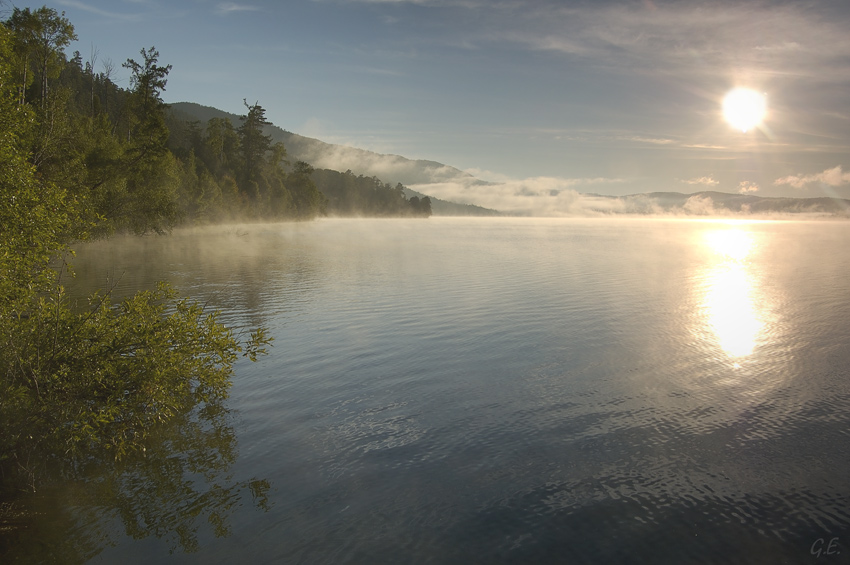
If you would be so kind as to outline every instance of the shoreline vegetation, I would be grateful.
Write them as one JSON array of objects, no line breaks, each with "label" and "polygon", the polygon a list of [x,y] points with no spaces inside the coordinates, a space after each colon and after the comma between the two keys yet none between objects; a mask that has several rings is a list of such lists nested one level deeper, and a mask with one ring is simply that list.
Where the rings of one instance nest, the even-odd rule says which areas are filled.
[{"label": "shoreline vegetation", "polygon": [[93,48],[87,60],[77,51],[69,58],[64,51],[78,36],[66,15],[46,6],[35,10],[11,8],[0,23],[0,530],[4,523],[4,512],[16,499],[60,481],[85,476],[86,469],[110,467],[145,452],[155,431],[196,411],[217,406],[227,395],[234,363],[241,355],[255,361],[272,343],[263,327],[237,334],[201,305],[179,295],[166,284],[117,302],[109,289],[93,294],[84,308],[70,303],[61,278],[73,275],[71,246],[118,233],[164,234],[175,228],[239,222],[307,221],[320,217],[428,218],[433,206],[429,196],[406,196],[406,187],[346,171],[316,169],[304,161],[289,161],[285,146],[265,133],[265,110],[258,101],[243,100],[245,111],[237,125],[227,117],[212,117],[204,124],[171,110],[162,98],[172,66],[162,63],[155,47],[140,49],[140,57],[120,64],[131,72],[129,88],[118,87],[112,79],[117,64]]},{"label": "shoreline vegetation", "polygon": [[428,196],[406,198],[403,185],[391,186],[377,178],[315,168],[302,161],[289,162],[284,145],[265,134],[265,108],[243,99],[246,111],[237,125],[228,118],[215,117],[202,124],[172,111],[162,98],[172,66],[162,64],[156,47],[140,49],[140,57],[120,64],[131,72],[129,89],[118,87],[112,79],[116,64],[93,48],[87,61],[76,51],[69,59],[64,51],[78,36],[65,14],[47,6],[34,10],[11,7],[0,22],[0,532],[16,526],[16,500],[65,481],[83,478],[89,469],[117,468],[147,453],[160,428],[215,407],[227,397],[234,364],[240,355],[254,361],[272,344],[263,327],[237,334],[201,305],[179,295],[167,285],[114,302],[110,288],[93,294],[87,304],[73,303],[64,292],[63,279],[73,275],[71,246],[116,234],[165,234],[176,228],[243,222],[304,221],[322,216],[427,218],[432,212]]},{"label": "shoreline vegetation", "polygon": [[[115,469],[146,454],[159,430],[191,415],[215,410],[227,396],[234,363],[241,356],[255,361],[272,342],[262,327],[237,333],[220,322],[218,313],[179,295],[166,284],[114,303],[110,288],[93,294],[82,309],[65,295],[63,277],[72,276],[70,245],[119,233],[166,233],[173,227],[215,220],[226,211],[258,219],[310,219],[324,212],[329,204],[310,179],[312,168],[305,163],[287,164],[284,149],[261,134],[264,110],[257,104],[249,105],[240,128],[220,122],[192,141],[210,151],[196,158],[193,146],[179,146],[171,133],[168,108],[161,98],[171,66],[160,64],[156,48],[142,49],[140,62],[129,58],[122,66],[131,71],[131,89],[119,89],[109,77],[116,66],[107,58],[96,73],[97,52],[85,64],[78,52],[67,60],[64,50],[76,36],[73,25],[55,9],[44,7],[35,10],[14,8],[0,25],[0,531],[15,530],[21,520],[15,504],[34,492],[47,490],[63,481],[82,479],[90,469]],[[203,158],[218,168],[211,172]]]}]

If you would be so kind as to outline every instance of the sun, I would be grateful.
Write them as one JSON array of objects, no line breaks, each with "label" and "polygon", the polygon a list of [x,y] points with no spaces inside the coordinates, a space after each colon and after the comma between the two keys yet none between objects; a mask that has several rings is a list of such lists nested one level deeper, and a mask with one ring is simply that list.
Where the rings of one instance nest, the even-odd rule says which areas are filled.
[{"label": "sun", "polygon": [[722,103],[724,119],[735,128],[745,132],[761,124],[767,114],[767,109],[765,96],[751,89],[743,88],[735,88],[725,95]]}]

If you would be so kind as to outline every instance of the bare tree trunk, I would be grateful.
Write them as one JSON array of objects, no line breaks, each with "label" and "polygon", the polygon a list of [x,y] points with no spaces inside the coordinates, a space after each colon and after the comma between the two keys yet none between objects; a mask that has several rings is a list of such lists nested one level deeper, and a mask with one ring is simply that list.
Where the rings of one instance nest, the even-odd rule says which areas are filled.
[{"label": "bare tree trunk", "polygon": [[90,97],[90,108],[91,116],[94,117],[94,104],[95,82],[95,74],[94,70],[96,62],[98,57],[99,51],[97,48],[92,45],[91,49],[90,62],[90,70],[91,74],[90,78],[91,82]]},{"label": "bare tree trunk", "polygon": [[41,109],[44,110],[47,98],[48,86],[47,72],[48,60],[48,55],[46,52],[42,59],[41,78]]},{"label": "bare tree trunk", "polygon": [[28,73],[28,56],[24,58],[23,67],[23,81],[20,90],[20,105],[26,105],[26,88]]},{"label": "bare tree trunk", "polygon": [[109,115],[108,101],[109,99],[109,92],[111,77],[115,67],[111,58],[104,59],[103,66],[104,71],[102,74],[104,85],[104,108],[108,118]]}]

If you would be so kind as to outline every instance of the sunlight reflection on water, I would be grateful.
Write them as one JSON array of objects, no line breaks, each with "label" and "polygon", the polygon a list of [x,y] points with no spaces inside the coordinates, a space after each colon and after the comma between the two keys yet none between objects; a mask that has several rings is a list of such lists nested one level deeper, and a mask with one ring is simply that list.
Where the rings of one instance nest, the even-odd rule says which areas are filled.
[{"label": "sunlight reflection on water", "polygon": [[[305,224],[183,231],[169,238],[115,239],[85,246],[75,261],[79,273],[127,272],[120,290],[130,292],[162,277],[216,309],[236,328],[264,323],[276,339],[270,356],[256,364],[238,363],[229,402],[239,455],[227,471],[240,486],[260,477],[268,483],[268,509],[234,503],[229,536],[215,539],[202,515],[189,525],[200,531],[198,553],[170,556],[168,543],[120,536],[101,553],[101,562],[345,562],[501,562],[654,563],[805,562],[813,540],[845,531],[850,524],[847,469],[850,402],[850,304],[847,300],[849,222],[748,222],[624,219],[431,219],[427,221],[325,220]],[[76,295],[90,282],[79,277]]]},{"label": "sunlight reflection on water", "polygon": [[708,278],[708,286],[705,297],[705,307],[708,312],[708,321],[722,349],[732,357],[742,357],[752,354],[760,334],[763,328],[763,324],[757,312],[754,297],[758,295],[758,289],[754,285],[746,260],[753,246],[753,235],[740,229],[728,229],[707,232],[704,239],[719,259],[711,268]]}]

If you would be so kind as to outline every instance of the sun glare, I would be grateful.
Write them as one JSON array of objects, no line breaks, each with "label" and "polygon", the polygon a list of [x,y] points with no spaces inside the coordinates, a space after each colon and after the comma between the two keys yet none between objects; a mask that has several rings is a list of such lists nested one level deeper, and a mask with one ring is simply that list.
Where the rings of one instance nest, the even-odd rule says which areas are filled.
[{"label": "sun glare", "polygon": [[711,275],[709,291],[706,300],[709,311],[709,321],[722,349],[730,356],[735,358],[747,356],[753,353],[762,325],[756,314],[753,298],[753,290],[749,275],[743,265],[735,263],[718,267]]},{"label": "sun glare", "polygon": [[746,259],[753,247],[752,236],[747,232],[735,229],[708,232],[705,237],[709,246],[718,257],[719,261],[710,272],[705,300],[708,311],[709,322],[719,342],[720,347],[731,357],[736,358],[747,356],[754,351],[757,339],[762,329],[762,323],[757,315],[754,296],[756,292],[746,267]]},{"label": "sun glare", "polygon": [[729,229],[710,232],[705,235],[708,244],[713,251],[722,256],[730,258],[736,261],[741,261],[749,254],[753,244],[752,238],[747,232],[736,229]]},{"label": "sun glare", "polygon": [[766,115],[767,109],[765,96],[753,90],[745,88],[734,88],[724,97],[722,105],[724,117],[729,124],[735,128],[745,132],[761,124]]}]

